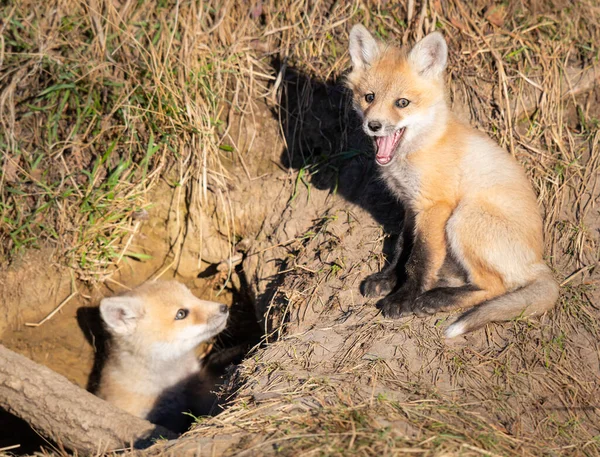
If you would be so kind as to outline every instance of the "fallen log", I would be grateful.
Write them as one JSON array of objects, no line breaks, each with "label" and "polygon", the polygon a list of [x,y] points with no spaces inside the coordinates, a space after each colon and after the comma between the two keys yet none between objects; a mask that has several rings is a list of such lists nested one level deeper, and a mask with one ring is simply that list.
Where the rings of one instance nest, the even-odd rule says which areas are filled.
[{"label": "fallen log", "polygon": [[29,423],[38,433],[67,449],[86,455],[103,453],[112,450],[127,448],[146,448],[159,438],[175,438],[175,434],[166,429],[134,416],[106,402],[72,383],[62,376],[0,345],[0,407]]}]

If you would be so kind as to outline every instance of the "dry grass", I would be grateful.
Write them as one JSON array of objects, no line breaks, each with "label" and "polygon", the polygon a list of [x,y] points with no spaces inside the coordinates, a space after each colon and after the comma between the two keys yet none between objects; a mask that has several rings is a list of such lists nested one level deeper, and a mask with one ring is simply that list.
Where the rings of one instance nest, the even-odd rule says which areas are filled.
[{"label": "dry grass", "polygon": [[[231,32],[241,14],[233,5],[180,3],[176,5],[136,3],[57,1],[40,8],[37,2],[22,2],[3,6],[1,53],[2,67],[0,92],[2,168],[0,259],[11,262],[22,248],[35,247],[42,243],[56,246],[59,254],[84,278],[103,277],[107,268],[125,255],[140,258],[136,252],[120,251],[124,238],[137,229],[136,216],[143,215],[146,193],[161,176],[172,186],[183,189],[178,198],[188,198],[195,209],[211,192],[222,195],[230,177],[221,159],[231,160],[235,149],[221,140],[229,127],[223,122],[233,110],[244,111],[248,100],[266,89],[255,81],[248,39]],[[241,23],[239,32],[253,33]]]},{"label": "dry grass", "polygon": [[489,133],[526,166],[546,213],[546,231],[552,259],[566,252],[570,255],[561,259],[574,269],[596,262],[600,255],[597,233],[588,225],[597,215],[597,181],[600,168],[599,162],[597,95],[576,97],[598,81],[598,50],[595,44],[599,36],[598,19],[600,12],[593,2],[568,3],[552,5],[513,1],[490,7],[484,2],[466,4],[459,1],[434,1],[417,4],[412,16],[401,3],[377,6],[360,3],[335,3],[329,10],[313,15],[304,23],[302,12],[308,8],[303,4],[287,13],[287,22],[300,25],[282,33],[279,53],[286,57],[288,64],[318,82],[335,79],[348,67],[347,32],[353,23],[362,22],[384,39],[408,44],[435,29],[443,30],[450,45],[449,80],[453,99],[459,107],[466,106],[472,122]]},{"label": "dry grass", "polygon": [[[209,203],[218,208],[232,244],[239,236],[227,197],[229,182],[251,178],[248,167],[252,138],[240,142],[232,132],[241,122],[254,123],[256,105],[265,102],[275,110],[291,87],[300,101],[298,111],[279,111],[281,126],[306,124],[314,114],[314,88],[337,83],[348,66],[347,39],[350,26],[360,21],[382,38],[407,44],[437,28],[445,34],[451,47],[448,79],[453,101],[480,128],[491,135],[526,166],[545,212],[549,261],[566,280],[563,302],[546,326],[517,322],[500,335],[486,334],[470,348],[444,348],[434,333],[416,325],[379,323],[382,335],[369,326],[366,335],[350,328],[333,365],[319,368],[310,361],[315,347],[299,356],[293,351],[309,341],[285,340],[286,327],[278,326],[280,341],[257,353],[240,374],[241,392],[227,412],[196,427],[190,439],[232,432],[247,436],[237,445],[244,456],[270,452],[286,455],[483,455],[598,454],[597,375],[582,355],[582,346],[599,337],[598,314],[590,299],[598,282],[597,265],[600,254],[598,199],[600,163],[599,92],[591,88],[597,80],[600,34],[600,9],[594,1],[566,2],[509,1],[490,6],[484,1],[362,2],[263,1],[259,2],[136,2],[59,0],[44,3],[25,1],[3,6],[0,15],[0,147],[3,156],[0,183],[0,260],[10,264],[22,250],[49,243],[86,280],[105,276],[123,256],[140,257],[126,242],[138,228],[150,189],[160,178],[167,181],[194,212]],[[308,271],[297,268],[280,290],[288,293],[285,310],[304,307],[315,297],[336,298],[354,274],[354,267],[330,257],[325,263],[306,242],[295,255]],[[447,384],[465,392],[465,402],[421,379],[406,353],[364,365],[364,347],[390,333],[407,335],[403,344],[447,374]],[[381,373],[382,389],[397,393],[397,399],[364,393],[365,373]],[[279,395],[266,406],[252,395],[276,379]],[[308,163],[296,175],[308,188],[318,169]],[[331,234],[315,225],[315,243],[325,243]],[[335,242],[326,246],[343,260],[347,246]],[[532,391],[540,392],[557,412],[548,413]],[[347,154],[347,144],[339,140],[329,153]],[[301,143],[296,153],[308,158],[314,152]],[[373,258],[356,258],[357,274]],[[285,79],[292,71],[302,75],[302,84]],[[343,118],[338,135],[348,137]],[[318,288],[329,283],[329,295]],[[278,362],[268,361],[279,350]],[[322,275],[317,286],[314,271]]]},{"label": "dry grass", "polygon": [[[230,214],[225,200],[230,162],[245,164],[243,154],[228,135],[234,113],[253,123],[253,100],[275,100],[286,70],[292,68],[317,82],[335,80],[348,66],[346,34],[352,24],[361,21],[384,38],[407,43],[436,28],[445,32],[451,44],[450,78],[454,98],[467,106],[473,122],[487,131],[526,164],[546,211],[546,225],[553,258],[560,254],[556,247],[571,254],[563,259],[573,269],[586,266],[599,255],[597,239],[586,224],[595,210],[593,194],[599,170],[596,102],[592,99],[574,95],[590,86],[597,74],[579,76],[597,62],[598,8],[591,2],[551,6],[514,2],[493,6],[433,1],[412,5],[345,2],[314,4],[307,2],[260,2],[252,7],[237,2],[156,4],[62,0],[39,8],[35,2],[21,2],[3,7],[0,89],[2,176],[0,253],[5,262],[12,260],[21,248],[36,246],[41,242],[55,246],[84,277],[102,273],[108,265],[133,252],[119,252],[124,237],[136,230],[135,217],[144,206],[146,193],[161,174],[183,190],[196,210],[210,192],[218,194],[222,214]],[[284,63],[278,75],[270,66],[275,57]],[[228,218],[229,237],[235,236],[234,216]]]}]

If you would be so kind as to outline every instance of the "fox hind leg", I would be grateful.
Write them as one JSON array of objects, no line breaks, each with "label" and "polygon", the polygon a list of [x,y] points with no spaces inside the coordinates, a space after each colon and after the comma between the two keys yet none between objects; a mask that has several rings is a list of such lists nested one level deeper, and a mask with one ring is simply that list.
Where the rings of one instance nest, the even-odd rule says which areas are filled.
[{"label": "fox hind leg", "polygon": [[499,293],[492,290],[483,290],[472,284],[467,284],[459,287],[438,287],[430,290],[419,296],[415,301],[414,310],[417,315],[428,315],[443,311],[449,311],[459,309],[469,308],[499,295]]}]

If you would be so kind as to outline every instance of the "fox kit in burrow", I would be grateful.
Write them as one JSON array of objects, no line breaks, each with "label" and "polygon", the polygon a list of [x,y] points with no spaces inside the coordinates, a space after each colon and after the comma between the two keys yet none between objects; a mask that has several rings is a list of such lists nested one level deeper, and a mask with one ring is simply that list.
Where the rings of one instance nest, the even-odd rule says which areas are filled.
[{"label": "fox kit in burrow", "polygon": [[102,371],[97,393],[102,398],[132,414],[176,431],[183,431],[190,420],[182,412],[195,409],[195,405],[203,401],[197,397],[202,385],[202,368],[195,352],[197,346],[219,333],[225,328],[229,312],[226,305],[196,298],[186,286],[175,281],[148,282],[133,290],[122,295],[103,299],[100,305],[100,313],[111,336],[107,358]]},{"label": "fox kit in burrow", "polygon": [[[408,213],[406,226],[415,241],[406,266],[406,282],[396,289],[396,263],[399,255],[395,253],[391,264],[379,273],[370,276],[363,282],[363,293],[368,296],[390,293],[377,304],[386,316],[397,317],[412,313],[425,315],[447,310],[471,308],[446,330],[446,337],[453,337],[479,328],[490,322],[540,314],[554,307],[560,290],[543,258],[542,220],[532,188],[524,172],[516,160],[484,134],[457,120],[449,110],[444,82],[444,72],[447,61],[447,45],[441,34],[436,32],[425,37],[409,51],[379,42],[361,25],[355,25],[351,31],[349,49],[353,67],[347,78],[356,110],[362,118],[364,131],[374,139],[377,163],[384,181],[403,203]],[[466,276],[466,283],[451,288],[440,272],[447,262],[457,264]]]}]

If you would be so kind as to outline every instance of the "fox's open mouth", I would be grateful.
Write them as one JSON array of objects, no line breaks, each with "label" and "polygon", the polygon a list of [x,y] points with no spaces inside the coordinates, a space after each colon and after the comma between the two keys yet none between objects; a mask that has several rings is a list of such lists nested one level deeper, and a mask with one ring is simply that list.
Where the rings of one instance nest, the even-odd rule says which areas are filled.
[{"label": "fox's open mouth", "polygon": [[376,147],[377,145],[376,159],[377,163],[381,165],[386,165],[390,163],[394,156],[396,149],[404,134],[405,128],[402,128],[389,135],[385,136],[375,136]]}]

